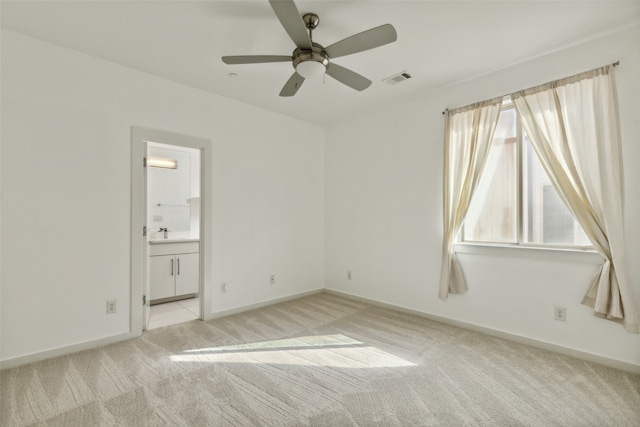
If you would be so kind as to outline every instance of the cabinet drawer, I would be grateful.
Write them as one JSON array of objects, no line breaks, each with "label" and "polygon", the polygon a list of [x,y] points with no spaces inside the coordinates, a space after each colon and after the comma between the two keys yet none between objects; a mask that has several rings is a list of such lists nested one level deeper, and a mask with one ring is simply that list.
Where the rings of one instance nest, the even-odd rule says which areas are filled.
[{"label": "cabinet drawer", "polygon": [[195,253],[199,253],[199,242],[187,242],[183,243],[177,243],[155,244],[150,245],[149,255],[154,256],[176,254]]}]

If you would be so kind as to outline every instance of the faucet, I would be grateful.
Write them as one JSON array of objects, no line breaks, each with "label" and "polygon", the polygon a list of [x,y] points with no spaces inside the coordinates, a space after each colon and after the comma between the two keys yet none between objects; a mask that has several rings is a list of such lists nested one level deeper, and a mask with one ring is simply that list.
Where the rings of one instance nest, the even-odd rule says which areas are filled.
[{"label": "faucet", "polygon": [[159,230],[159,232],[164,232],[164,239],[167,239],[168,237],[168,229],[167,227],[163,228],[161,227]]}]

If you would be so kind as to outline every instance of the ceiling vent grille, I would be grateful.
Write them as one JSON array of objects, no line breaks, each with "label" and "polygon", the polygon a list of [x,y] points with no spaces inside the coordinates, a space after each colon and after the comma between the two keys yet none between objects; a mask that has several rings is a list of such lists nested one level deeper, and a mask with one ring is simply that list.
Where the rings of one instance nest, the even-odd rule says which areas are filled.
[{"label": "ceiling vent grille", "polygon": [[407,80],[411,78],[411,76],[406,70],[387,78],[386,78],[382,80],[388,84],[393,85],[394,85],[403,81]]}]

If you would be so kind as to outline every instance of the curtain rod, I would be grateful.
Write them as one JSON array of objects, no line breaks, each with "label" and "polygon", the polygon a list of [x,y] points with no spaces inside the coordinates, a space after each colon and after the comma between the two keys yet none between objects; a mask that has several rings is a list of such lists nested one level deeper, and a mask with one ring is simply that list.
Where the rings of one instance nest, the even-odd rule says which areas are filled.
[{"label": "curtain rod", "polygon": [[[619,60],[609,65],[613,65],[611,66],[616,67],[620,65],[620,61]],[[442,111],[442,115],[446,114],[446,112],[450,109],[446,108],[444,109],[446,110]],[[505,95],[503,95],[503,97],[506,96],[511,95],[509,94]]]}]

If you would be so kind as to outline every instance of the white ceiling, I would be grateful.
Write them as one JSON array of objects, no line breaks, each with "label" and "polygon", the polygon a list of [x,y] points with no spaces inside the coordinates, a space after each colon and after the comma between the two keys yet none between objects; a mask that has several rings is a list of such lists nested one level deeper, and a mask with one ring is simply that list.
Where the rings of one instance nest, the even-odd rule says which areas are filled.
[{"label": "white ceiling", "polygon": [[[358,92],[339,83],[327,76],[325,82],[306,80],[294,98],[281,98],[277,94],[294,70],[289,63],[226,65],[219,58],[224,55],[291,54],[294,46],[266,1],[91,1],[5,1],[0,2],[2,28],[66,47],[168,79],[314,123],[325,125],[385,103],[395,102],[408,97],[419,97],[435,89],[522,61],[633,22],[640,21],[640,1],[312,1],[300,0],[296,2],[300,13],[314,12],[320,16],[320,25],[313,35],[315,41],[326,46],[351,35],[390,22],[398,32],[397,42],[368,51],[336,59],[336,63],[368,77],[373,83],[366,91]],[[413,78],[393,86],[381,81],[405,69]],[[237,73],[239,77],[230,79],[229,73]]]}]

